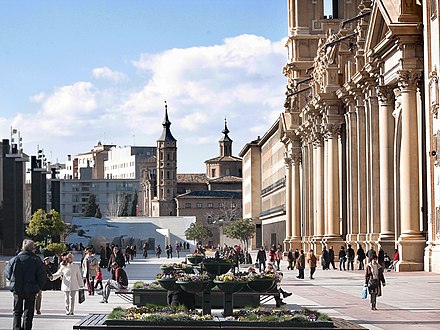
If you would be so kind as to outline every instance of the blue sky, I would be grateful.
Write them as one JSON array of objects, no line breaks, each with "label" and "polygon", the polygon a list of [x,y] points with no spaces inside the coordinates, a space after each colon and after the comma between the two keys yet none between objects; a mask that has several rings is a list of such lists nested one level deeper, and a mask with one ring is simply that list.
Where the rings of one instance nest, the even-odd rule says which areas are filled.
[{"label": "blue sky", "polygon": [[89,150],[99,141],[121,145],[154,145],[162,130],[163,102],[167,99],[172,132],[178,141],[179,173],[204,172],[204,160],[218,156],[218,144],[225,116],[234,142],[233,151],[236,156],[245,144],[265,132],[283,109],[284,91],[286,81],[282,74],[287,54],[284,45],[287,34],[287,0],[227,0],[61,1],[12,1],[0,1],[0,138],[9,138],[10,125],[21,131],[26,154],[35,154],[38,144],[53,162],[65,160],[67,154],[75,154]]}]

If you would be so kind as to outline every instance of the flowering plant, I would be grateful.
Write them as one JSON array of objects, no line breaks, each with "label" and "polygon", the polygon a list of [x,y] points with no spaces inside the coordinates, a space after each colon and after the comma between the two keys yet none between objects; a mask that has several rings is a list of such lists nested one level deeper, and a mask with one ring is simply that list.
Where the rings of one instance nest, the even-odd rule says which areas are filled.
[{"label": "flowering plant", "polygon": [[177,279],[179,275],[179,274],[175,272],[170,272],[172,273],[160,273],[156,275],[156,279],[160,280],[171,279]]},{"label": "flowering plant", "polygon": [[210,278],[206,273],[202,273],[200,274],[179,274],[179,276],[177,280],[180,282],[206,282],[210,280]]},{"label": "flowering plant", "polygon": [[248,275],[238,274],[227,273],[222,275],[216,276],[215,280],[217,281],[226,282],[236,282],[247,283],[248,281]]},{"label": "flowering plant", "polygon": [[278,282],[281,281],[282,277],[277,273],[268,273],[265,272],[261,273],[253,273],[249,274],[249,279],[250,281],[254,280],[265,279],[270,279],[274,280]]},{"label": "flowering plant", "polygon": [[234,261],[232,259],[228,258],[217,258],[209,257],[204,259],[203,263],[234,263]]},{"label": "flowering plant", "polygon": [[316,311],[311,311],[306,309],[302,310],[294,310],[279,308],[258,307],[254,309],[244,309],[234,312],[233,315],[226,318],[228,320],[232,320],[252,322],[310,322],[314,322],[318,320],[322,321],[326,321],[330,320],[327,315],[320,313]]},{"label": "flowering plant", "polygon": [[148,306],[133,307],[125,309],[119,307],[114,309],[112,313],[109,315],[109,319],[113,319],[136,320],[156,322],[179,321],[202,320],[211,320],[213,319],[212,315],[203,315],[195,310],[189,310],[182,306],[168,306],[146,305]]}]

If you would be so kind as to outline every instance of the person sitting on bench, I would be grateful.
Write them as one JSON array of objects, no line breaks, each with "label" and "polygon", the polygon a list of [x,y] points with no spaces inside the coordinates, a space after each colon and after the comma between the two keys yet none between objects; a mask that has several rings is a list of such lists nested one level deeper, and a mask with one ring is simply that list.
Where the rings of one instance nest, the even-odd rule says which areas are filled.
[{"label": "person sitting on bench", "polygon": [[269,290],[268,293],[272,293],[276,302],[276,306],[279,307],[286,304],[286,303],[282,301],[281,297],[281,293],[282,294],[284,298],[288,297],[292,295],[292,293],[286,291],[281,288],[280,283],[283,275],[282,272],[277,271],[273,265],[272,263],[268,263],[268,264],[265,271],[267,273],[272,273],[277,274],[279,275],[279,279],[272,289]]},{"label": "person sitting on bench", "polygon": [[112,288],[115,289],[119,290],[123,289],[127,289],[128,285],[128,278],[126,272],[121,268],[117,262],[113,262],[111,266],[113,270],[112,275],[112,279],[107,280],[103,292],[103,298],[102,303],[108,303],[108,299]]}]

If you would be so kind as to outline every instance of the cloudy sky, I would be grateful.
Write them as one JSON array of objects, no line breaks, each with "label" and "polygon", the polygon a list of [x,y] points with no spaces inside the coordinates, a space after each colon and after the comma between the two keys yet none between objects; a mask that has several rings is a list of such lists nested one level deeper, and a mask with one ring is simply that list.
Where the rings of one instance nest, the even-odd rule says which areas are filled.
[{"label": "cloudy sky", "polygon": [[287,33],[287,0],[169,0],[35,1],[0,1],[0,138],[9,138],[10,127],[20,130],[26,154],[35,155],[38,146],[43,148],[48,160],[64,162],[68,153],[73,155],[90,150],[99,141],[121,145],[154,145],[161,133],[165,99],[167,100],[172,133],[178,141],[178,173],[204,172],[204,160],[218,156],[218,144],[226,116],[233,144],[233,152],[236,156],[244,145],[265,132],[282,112],[286,80],[281,71],[286,62],[287,53],[284,47]]}]

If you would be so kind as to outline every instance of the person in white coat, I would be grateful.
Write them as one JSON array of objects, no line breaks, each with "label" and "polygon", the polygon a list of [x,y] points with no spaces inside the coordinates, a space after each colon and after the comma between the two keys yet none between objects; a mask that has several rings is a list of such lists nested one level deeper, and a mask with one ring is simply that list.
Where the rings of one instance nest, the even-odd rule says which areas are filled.
[{"label": "person in white coat", "polygon": [[65,303],[66,315],[74,315],[74,305],[76,293],[78,290],[83,289],[84,285],[81,271],[79,266],[73,263],[73,253],[68,253],[62,256],[62,261],[60,267],[57,272],[52,275],[51,280],[55,280],[60,277],[62,277],[62,282],[61,289],[65,294]]}]

